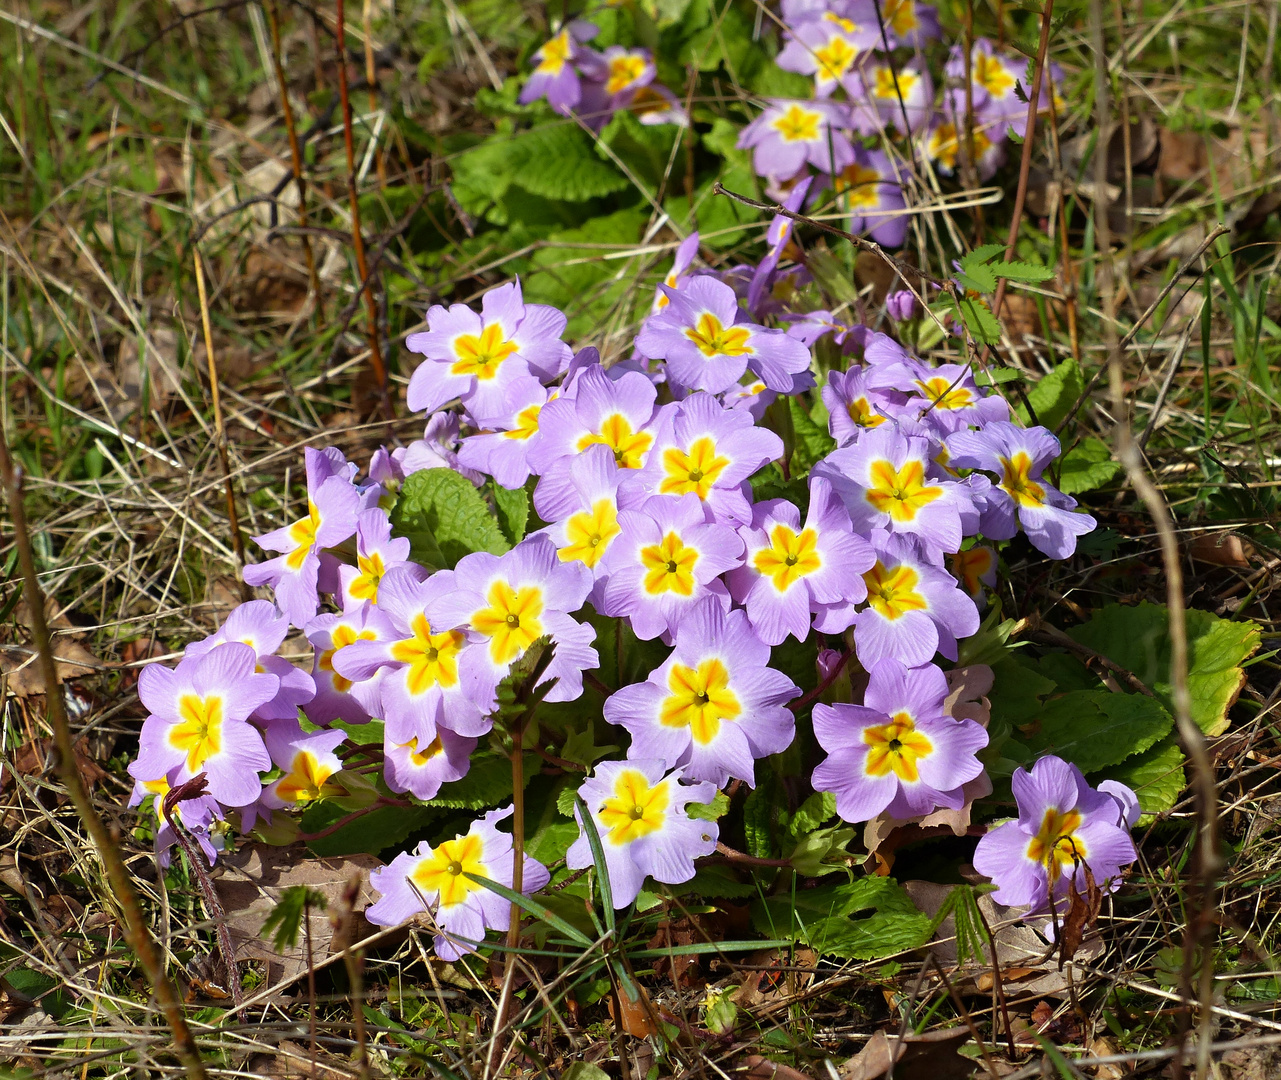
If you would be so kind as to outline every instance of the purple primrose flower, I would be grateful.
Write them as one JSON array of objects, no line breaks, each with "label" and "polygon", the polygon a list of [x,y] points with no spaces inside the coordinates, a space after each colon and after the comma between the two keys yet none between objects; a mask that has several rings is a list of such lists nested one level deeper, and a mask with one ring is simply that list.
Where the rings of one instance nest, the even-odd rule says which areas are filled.
[{"label": "purple primrose flower", "polygon": [[530,453],[538,445],[542,410],[549,401],[559,396],[559,391],[547,389],[536,377],[528,376],[514,379],[507,390],[504,419],[490,424],[488,428],[462,440],[457,459],[463,465],[489,475],[501,486],[512,490],[523,487],[531,472]]},{"label": "purple primrose flower", "polygon": [[944,672],[931,664],[913,669],[889,657],[872,665],[863,705],[815,705],[813,718],[815,737],[829,756],[815,768],[812,781],[816,791],[831,791],[836,797],[838,815],[848,822],[868,821],[885,811],[898,820],[920,817],[940,808],[958,809],[964,804],[962,785],[978,776],[983,768],[976,755],[988,742],[987,732],[974,720],[956,720],[946,714],[943,703],[949,692]]},{"label": "purple primrose flower", "polygon": [[1077,537],[1093,530],[1097,521],[1089,514],[1073,512],[1077,501],[1053,488],[1041,473],[1060,453],[1060,442],[1044,427],[1020,428],[1006,421],[988,423],[981,431],[961,431],[951,437],[947,443],[953,466],[981,469],[1000,475],[986,496],[987,510],[982,514],[981,531],[993,541],[1013,538],[1020,523],[1033,545],[1052,559],[1067,559],[1075,552]]},{"label": "purple primrose flower", "polygon": [[[630,760],[619,762],[601,762],[579,790],[601,840],[615,908],[627,908],[636,898],[647,875],[667,884],[680,884],[695,876],[694,858],[714,852],[719,834],[716,822],[690,819],[686,808],[690,802],[709,804],[717,793],[713,783],[682,784],[684,769],[669,770],[662,760]],[[566,867],[580,870],[594,865],[589,839],[583,832],[566,853]],[[583,826],[579,810],[574,811],[582,830]]]},{"label": "purple primrose flower", "polygon": [[792,178],[808,164],[819,171],[834,174],[853,159],[853,147],[840,129],[848,125],[848,108],[822,100],[799,101],[771,100],[764,111],[740,133],[737,143],[739,149],[752,148],[754,169],[763,177]]},{"label": "purple primrose flower", "polygon": [[735,385],[749,366],[771,389],[791,393],[795,376],[810,368],[809,350],[780,330],[771,330],[743,320],[734,289],[708,275],[692,277],[678,291],[667,290],[670,302],[661,312],[648,318],[636,340],[637,351],[648,358],[666,360],[668,381],[674,388],[719,393]]},{"label": "purple primrose flower", "polygon": [[485,292],[480,315],[466,305],[434,306],[427,312],[428,330],[408,336],[406,348],[427,357],[411,376],[406,401],[412,411],[433,411],[457,396],[472,416],[482,423],[505,415],[507,390],[515,379],[531,374],[548,381],[562,373],[572,357],[570,349],[561,339],[567,322],[565,314],[547,305],[524,304],[518,280]]},{"label": "purple primrose flower", "polygon": [[811,475],[809,508],[804,528],[800,526],[798,507],[784,499],[755,504],[751,526],[738,530],[746,546],[744,564],[727,575],[732,596],[744,606],[755,633],[768,645],[779,645],[789,634],[802,642],[808,637],[812,621],[821,633],[841,633],[855,620],[855,605],[867,598],[863,575],[875,565],[876,555],[865,539],[853,533],[847,511],[825,478]]},{"label": "purple primrose flower", "polygon": [[275,675],[254,673],[257,659],[251,647],[240,643],[227,643],[197,657],[185,658],[173,670],[155,664],[144,669],[138,683],[139,696],[149,712],[141,731],[139,756],[130,767],[131,775],[145,782],[169,775],[174,786],[205,772],[208,794],[225,806],[242,806],[257,800],[261,789],[258,773],[271,768],[271,760],[259,732],[248,721],[250,714],[277,695],[279,681]]},{"label": "purple primrose flower", "polygon": [[[513,888],[515,860],[511,836],[496,829],[497,823],[511,816],[512,808],[491,811],[472,824],[468,832],[434,846],[423,840],[413,853],[402,852],[390,864],[370,874],[370,885],[382,895],[364,912],[371,923],[382,926],[396,926],[422,911],[430,912],[439,930],[433,942],[438,957],[454,961],[482,944],[487,929],[508,929],[513,904],[467,876],[474,875]],[[544,887],[551,878],[546,868],[534,858],[524,856],[520,891],[529,895]]]},{"label": "purple primrose flower", "polygon": [[590,50],[583,48],[581,43],[592,39],[598,32],[598,27],[582,20],[574,20],[562,29],[534,53],[535,68],[522,89],[519,98],[520,104],[529,104],[544,96],[555,111],[566,116],[579,105],[582,95],[582,87],[576,64],[582,64],[595,73],[599,67],[599,58]]},{"label": "purple primrose flower", "polygon": [[771,649],[753,632],[743,611],[725,612],[718,600],[708,596],[683,617],[677,629],[672,655],[643,682],[622,688],[604,703],[604,718],[627,729],[633,737],[628,758],[655,759],[683,768],[687,777],[723,786],[732,776],[754,786],[754,760],[784,750],[794,738],[795,720],[785,703],[800,695],[800,689],[785,675],[768,667]]},{"label": "purple primrose flower", "polygon": [[318,799],[346,794],[346,788],[328,782],[342,770],[342,762],[333,751],[347,740],[347,733],[338,729],[304,733],[296,720],[271,725],[265,735],[265,742],[274,764],[283,769],[283,775],[268,786],[262,793],[261,804],[270,809],[301,806]]},{"label": "purple primrose flower", "polygon": [[1036,760],[1030,772],[1020,768],[1013,774],[1012,785],[1018,808],[1018,818],[991,829],[979,842],[974,858],[974,868],[999,886],[993,897],[1000,904],[1029,907],[1033,913],[1049,911],[1052,895],[1056,909],[1066,901],[1070,882],[1082,896],[1086,891],[1084,868],[1088,866],[1101,890],[1112,891],[1119,887],[1122,868],[1135,860],[1136,854],[1129,832],[1138,804],[1133,792],[1116,782],[1105,782],[1098,791],[1090,787],[1077,767],[1051,755]]}]

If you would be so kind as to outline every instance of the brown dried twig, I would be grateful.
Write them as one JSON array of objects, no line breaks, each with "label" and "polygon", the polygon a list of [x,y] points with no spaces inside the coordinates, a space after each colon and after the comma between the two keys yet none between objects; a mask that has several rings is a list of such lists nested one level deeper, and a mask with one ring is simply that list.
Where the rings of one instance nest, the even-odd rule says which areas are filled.
[{"label": "brown dried twig", "polygon": [[205,1080],[205,1071],[175,990],[166,973],[120,853],[117,839],[112,836],[96,811],[79,774],[58,675],[23,502],[22,477],[11,456],[4,434],[0,429],[0,472],[6,491],[18,556],[46,693],[47,716],[57,753],[57,771],[79,816],[94,842],[109,882],[124,917],[126,940],[142,967],[171,1032],[175,1050],[190,1080]]},{"label": "brown dried twig", "polygon": [[382,354],[379,329],[378,308],[372,287],[361,228],[354,149],[352,108],[350,101],[347,66],[344,0],[336,0],[336,34],[338,45],[337,67],[348,178],[349,207],[352,220],[352,241],[367,310],[369,347],[369,365],[375,381],[383,413],[388,420],[393,419],[394,415],[388,390],[387,373]]},{"label": "brown dried twig", "polygon": [[241,601],[248,602],[253,599],[252,589],[243,579],[243,571],[246,564],[244,541],[240,527],[231,473],[227,440],[221,407],[220,391],[209,312],[207,292],[202,259],[198,248],[193,247],[193,260],[210,383],[211,401],[214,415],[215,437],[220,464],[223,475],[229,527],[235,559]]}]

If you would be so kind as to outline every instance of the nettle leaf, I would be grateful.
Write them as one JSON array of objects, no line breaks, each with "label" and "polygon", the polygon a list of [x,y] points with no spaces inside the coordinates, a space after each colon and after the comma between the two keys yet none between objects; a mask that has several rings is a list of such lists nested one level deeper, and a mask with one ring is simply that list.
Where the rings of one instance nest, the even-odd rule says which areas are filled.
[{"label": "nettle leaf", "polygon": [[986,344],[999,344],[1002,334],[1000,325],[984,301],[966,296],[955,300],[956,310],[972,337]]},{"label": "nettle leaf", "polygon": [[[413,833],[429,824],[437,815],[437,811],[423,806],[402,807],[386,806],[370,811],[326,836],[307,842],[308,850],[320,857],[366,854],[376,855],[383,850],[399,845]],[[348,813],[330,802],[312,804],[302,815],[301,828],[304,833],[318,833],[340,820]]]},{"label": "nettle leaf", "polygon": [[504,537],[484,498],[468,480],[446,467],[413,472],[404,483],[391,520],[395,534],[425,543],[428,538],[439,553],[440,562],[429,563],[430,568],[452,568],[464,555],[481,550],[500,556],[512,547]]},{"label": "nettle leaf", "polygon": [[[918,947],[926,942],[931,934],[931,918],[917,908],[908,895],[893,878],[870,876],[853,882],[796,891],[795,895],[777,895],[758,900],[752,907],[753,924],[758,931],[772,938],[789,938],[804,943],[821,954],[850,959],[875,959]],[[870,909],[870,914],[860,919],[853,916]]]},{"label": "nettle leaf", "polygon": [[1098,438],[1088,437],[1062,457],[1059,488],[1064,494],[1073,495],[1097,489],[1111,481],[1122,469],[1121,464],[1113,459],[1110,448]]},{"label": "nettle leaf", "polygon": [[[1218,736],[1229,726],[1228,712],[1247,680],[1242,665],[1260,647],[1260,628],[1254,622],[1223,620],[1208,612],[1190,608],[1186,613],[1189,658],[1189,690],[1192,700],[1192,718],[1207,736]],[[1165,606],[1145,602],[1136,606],[1109,605],[1096,612],[1090,621],[1068,632],[1071,636],[1132,672],[1152,689],[1167,710],[1173,711],[1168,610]]]},{"label": "nettle leaf", "polygon": [[[430,807],[475,810],[493,808],[510,800],[512,796],[512,762],[506,756],[476,753],[473,757],[468,773],[459,780],[443,784],[434,798],[424,805]],[[542,763],[535,755],[525,754],[523,776],[527,785]]]},{"label": "nettle leaf", "polygon": [[488,486],[490,494],[494,501],[498,524],[506,540],[513,546],[524,538],[529,518],[530,505],[528,495],[524,489],[508,489],[501,486],[491,479]]},{"label": "nettle leaf", "polygon": [[796,396],[788,396],[787,401],[794,433],[794,446],[791,458],[791,470],[794,477],[806,476],[814,464],[835,449],[836,443],[825,427],[816,423]]},{"label": "nettle leaf", "polygon": [[1156,744],[1143,753],[1108,771],[1101,779],[1114,779],[1126,784],[1136,792],[1144,816],[1165,812],[1173,807],[1187,785],[1184,767],[1185,757],[1176,736],[1172,734]]},{"label": "nettle leaf", "polygon": [[1078,690],[1047,701],[1036,717],[1037,730],[1024,740],[1035,755],[1054,754],[1077,765],[1086,774],[1115,765],[1147,749],[1170,732],[1174,725],[1173,717],[1159,701],[1139,694],[1118,694],[1103,690]]},{"label": "nettle leaf", "polygon": [[[1069,358],[1061,363],[1050,373],[1041,378],[1028,392],[1027,397],[1036,415],[1036,422],[1053,431],[1066,416],[1084,390],[1084,382],[1080,368],[1074,359]],[[1026,408],[1020,404],[1016,409],[1025,424],[1032,422]]]}]

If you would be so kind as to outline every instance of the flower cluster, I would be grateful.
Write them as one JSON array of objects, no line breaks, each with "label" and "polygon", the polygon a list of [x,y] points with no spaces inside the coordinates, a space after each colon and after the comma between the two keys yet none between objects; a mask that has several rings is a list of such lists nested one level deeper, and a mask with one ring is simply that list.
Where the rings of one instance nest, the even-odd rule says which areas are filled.
[{"label": "flower cluster", "polygon": [[[886,0],[878,7],[870,0],[783,0],[785,44],[775,60],[781,68],[814,78],[813,98],[794,100],[772,99],[740,136],[739,147],[752,149],[755,168],[777,196],[817,178],[810,194],[811,203],[835,203],[848,218],[850,230],[892,247],[905,242],[916,155],[924,154],[937,171],[951,176],[968,160],[978,179],[990,179],[1003,162],[1010,132],[1021,139],[1026,132],[1029,88],[1027,60],[1000,50],[987,39],[977,38],[968,52],[960,45],[953,46],[939,87],[921,59],[921,45],[942,35],[935,8],[915,0]],[[1058,65],[1050,64],[1042,80],[1037,110],[1046,112],[1063,77]]]},{"label": "flower cluster", "polygon": [[544,97],[554,110],[564,115],[576,115],[594,131],[602,130],[616,111],[630,110],[643,124],[688,124],[688,115],[673,92],[655,81],[656,69],[651,53],[645,49],[612,45],[600,53],[585,44],[597,36],[598,27],[581,19],[566,24],[534,53],[534,69],[522,89],[519,101],[525,105]]},{"label": "flower cluster", "polygon": [[[968,365],[925,363],[888,335],[795,302],[807,280],[791,218],[778,216],[759,265],[714,271],[699,266],[697,232],[682,241],[627,357],[607,366],[593,347],[572,352],[562,311],[525,301],[518,280],[487,291],[478,306],[433,306],[406,347],[421,358],[406,390],[409,408],[428,414],[422,440],[375,453],[364,473],[336,449],[306,450],[306,501],[256,541],[270,557],[245,569],[245,581],[273,595],[238,606],[212,636],[188,646],[176,668],[147,667],[138,688],[148,712],[132,771],[136,804],[203,777],[204,788],[174,795],[156,836],[162,857],[183,830],[214,860],[230,829],[246,833],[282,812],[336,799],[344,808],[436,799],[443,785],[465,780],[483,739],[511,750],[494,728],[507,677],[545,640],[553,649],[535,669],[545,710],[582,697],[586,679],[604,698],[598,713],[628,744],[622,759],[597,762],[576,790],[579,838],[563,852],[569,870],[597,865],[618,908],[632,904],[647,878],[680,885],[721,841],[713,807],[721,789],[756,786],[759,761],[791,747],[815,697],[848,669],[866,689],[812,707],[812,730],[821,754],[807,780],[850,823],[961,809],[982,773],[987,731],[975,720],[953,716],[942,659],[955,662],[997,577],[997,546],[1020,532],[1049,559],[1067,559],[1094,522],[1045,475],[1061,448],[1049,430],[1020,426],[1002,398],[977,383]],[[762,171],[789,185],[790,210],[809,198],[811,166],[848,195],[878,162],[848,132],[932,131],[933,93],[924,70],[890,68],[893,109],[865,113],[894,51],[938,34],[932,11],[912,0],[885,0],[883,31],[863,0],[784,3],[794,35],[779,60],[815,75],[814,100],[774,104],[743,133]],[[999,899],[1049,911],[1083,866],[1113,885],[1134,853],[1127,834],[1138,804],[1120,785],[1094,792],[1071,766],[1046,758],[1013,780],[1021,816],[984,837],[975,864],[1000,884]],[[371,879],[380,896],[367,917],[386,926],[426,912],[441,956],[455,959],[510,922],[513,906],[487,883],[534,893],[550,875],[497,828],[511,810],[493,810],[454,838],[401,853]],[[533,509],[515,541],[424,566],[393,512],[415,475],[440,469],[476,503],[523,490]],[[586,117],[632,106],[655,74],[643,50],[589,50],[590,28],[572,23],[543,47],[525,93]],[[623,642],[651,642],[663,659],[629,683],[606,687],[598,676],[597,629],[611,623],[623,679]],[[831,449],[802,476],[788,476],[793,411],[826,417]],[[780,652],[813,646],[822,686],[805,695]],[[988,89],[975,105],[1001,117],[994,51],[976,47]],[[814,363],[813,346],[827,336],[846,367],[825,373]],[[310,671],[279,655],[287,650],[311,649]],[[912,298],[895,297],[894,318],[911,317]]]}]

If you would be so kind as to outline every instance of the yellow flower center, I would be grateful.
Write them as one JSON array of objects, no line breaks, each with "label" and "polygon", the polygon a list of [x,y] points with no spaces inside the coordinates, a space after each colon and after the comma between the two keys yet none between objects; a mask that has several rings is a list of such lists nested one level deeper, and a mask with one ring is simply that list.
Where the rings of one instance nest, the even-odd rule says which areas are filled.
[{"label": "yellow flower center", "polygon": [[216,694],[205,696],[189,693],[181,696],[178,704],[180,722],[170,728],[168,735],[170,745],[186,754],[188,772],[199,773],[206,761],[220,752],[224,710],[222,698]]},{"label": "yellow flower center", "polygon": [[549,75],[556,75],[562,70],[568,61],[573,48],[568,30],[564,30],[543,45],[536,53],[539,61],[536,68],[537,73]]},{"label": "yellow flower center", "polygon": [[435,848],[432,854],[422,860],[409,876],[423,893],[439,892],[439,907],[446,908],[463,902],[470,893],[484,887],[464,877],[468,873],[487,878],[491,876],[483,860],[484,848],[482,838],[470,834],[452,840],[443,842]]},{"label": "yellow flower center", "polygon": [[693,571],[699,559],[699,552],[695,549],[686,547],[676,533],[668,532],[661,542],[641,549],[640,555],[645,571],[643,586],[650,595],[672,592],[685,597],[692,595],[695,583]]},{"label": "yellow flower center", "polygon": [[[956,168],[960,146],[955,125],[945,122],[937,126],[928,138],[927,151],[930,157],[950,172]],[[992,147],[991,139],[976,125],[973,134],[973,156],[976,161],[981,160]]]},{"label": "yellow flower center", "polygon": [[350,590],[353,597],[362,600],[369,600],[377,603],[378,588],[382,578],[386,572],[386,567],[379,553],[375,552],[367,556],[357,555],[357,564],[360,574],[352,583]]},{"label": "yellow flower center", "polygon": [[568,543],[557,552],[562,562],[578,560],[593,569],[603,556],[611,541],[622,532],[617,522],[617,512],[614,503],[608,499],[600,499],[594,503],[591,509],[574,515],[566,522],[566,534]]},{"label": "yellow flower center", "polygon": [[629,844],[662,828],[670,801],[669,781],[664,780],[651,787],[640,770],[624,769],[615,781],[614,794],[603,801],[598,817],[607,830],[604,839],[618,846]]},{"label": "yellow flower center", "polygon": [[1000,458],[1003,472],[1000,487],[1010,495],[1018,505],[1028,507],[1039,507],[1045,503],[1045,489],[1030,478],[1032,459],[1026,451],[1019,450],[1010,458]]},{"label": "yellow flower center", "polygon": [[289,772],[277,783],[276,794],[281,800],[290,803],[298,804],[315,800],[329,793],[325,789],[326,782],[336,771],[320,762],[312,752],[304,750],[295,753]]},{"label": "yellow flower center", "polygon": [[705,745],[713,741],[719,732],[722,721],[736,719],[743,710],[736,696],[729,688],[729,673],[720,659],[711,658],[701,662],[697,669],[678,664],[673,666],[668,678],[670,693],[661,703],[660,720],[666,727],[689,727],[695,744]]},{"label": "yellow flower center", "polygon": [[286,565],[291,570],[298,572],[315,545],[317,532],[321,524],[320,512],[313,502],[308,501],[308,517],[299,520],[289,527],[288,535],[297,545],[286,557]]},{"label": "yellow flower center", "polygon": [[979,591],[981,583],[980,578],[992,568],[993,556],[989,548],[976,547],[966,551],[957,552],[949,556],[950,569],[954,576],[958,578],[969,593],[973,594]]},{"label": "yellow flower center", "polygon": [[390,650],[393,660],[409,665],[406,683],[410,694],[414,696],[423,695],[432,685],[447,689],[458,684],[458,655],[465,643],[465,636],[461,631],[453,630],[434,634],[424,613],[418,612],[411,620],[412,637],[395,643]]},{"label": "yellow flower center", "polygon": [[973,58],[972,75],[973,82],[984,87],[992,97],[999,99],[1006,97],[1012,90],[1017,80],[1009,72],[1005,65],[998,58],[981,53],[976,53]]},{"label": "yellow flower center", "polygon": [[630,422],[625,416],[615,413],[605,418],[599,433],[589,433],[578,440],[577,449],[580,453],[596,443],[606,445],[613,451],[616,463],[621,468],[633,469],[641,466],[653,441],[653,434],[645,431],[633,431]]},{"label": "yellow flower center", "polygon": [[867,397],[860,397],[850,402],[847,407],[847,411],[852,421],[858,426],[864,428],[874,428],[885,422],[887,417],[874,411]]},{"label": "yellow flower center", "polygon": [[487,598],[490,606],[477,612],[472,619],[472,626],[479,632],[490,638],[490,656],[496,665],[509,664],[523,654],[529,646],[544,633],[541,618],[544,608],[542,590],[535,586],[524,586],[514,590],[507,582],[499,580],[491,585]]},{"label": "yellow flower center", "polygon": [[825,21],[835,24],[847,33],[855,33],[860,29],[859,25],[847,18],[843,17],[831,12],[825,12],[822,18]]},{"label": "yellow flower center", "polygon": [[823,114],[815,110],[808,110],[793,102],[784,114],[773,121],[772,125],[786,142],[812,142],[818,139]]},{"label": "yellow flower center", "polygon": [[894,32],[901,35],[905,34],[918,27],[918,21],[915,9],[915,0],[886,0],[882,9],[882,14],[886,23],[891,26]]},{"label": "yellow flower center", "polygon": [[820,569],[823,564],[817,549],[817,533],[812,529],[807,528],[798,533],[786,525],[781,523],[774,526],[770,534],[771,546],[760,550],[755,555],[753,561],[756,568],[761,574],[771,579],[774,586],[779,593],[785,593],[799,579]]},{"label": "yellow flower center", "polygon": [[518,350],[514,342],[504,340],[501,325],[491,324],[483,328],[481,335],[463,334],[455,338],[453,343],[456,359],[449,369],[453,375],[474,376],[483,382],[495,378],[503,362]]},{"label": "yellow flower center", "polygon": [[1086,845],[1075,835],[1083,820],[1081,814],[1074,810],[1063,812],[1051,807],[1046,811],[1039,830],[1029,843],[1026,853],[1028,858],[1045,866],[1052,884],[1067,867],[1074,867],[1077,860],[1084,860],[1087,855]]},{"label": "yellow flower center", "polygon": [[432,742],[420,750],[417,745],[419,740],[415,737],[405,744],[400,744],[401,748],[408,749],[410,759],[413,765],[420,768],[443,752],[443,743],[438,735]]},{"label": "yellow flower center", "polygon": [[724,327],[717,316],[709,312],[705,312],[700,315],[695,327],[684,329],[685,336],[694,343],[707,358],[719,355],[735,357],[754,354],[755,350],[749,343],[751,332],[745,328],[734,326]]},{"label": "yellow flower center", "polygon": [[824,45],[814,51],[814,56],[818,64],[818,73],[823,79],[838,80],[846,73],[858,55],[857,51],[852,47],[844,37],[838,35],[833,37]]},{"label": "yellow flower center", "polygon": [[921,461],[913,459],[906,462],[900,470],[896,470],[892,462],[881,458],[873,463],[870,470],[872,486],[867,490],[866,499],[876,510],[888,514],[895,523],[913,521],[920,509],[942,496],[942,487],[927,485],[924,481],[924,469]]},{"label": "yellow flower center", "polygon": [[630,54],[625,54],[611,59],[609,63],[609,74],[605,89],[608,94],[616,94],[624,90],[641,77],[645,71],[646,63],[644,57]]},{"label": "yellow flower center", "polygon": [[702,436],[694,441],[687,452],[672,447],[663,452],[663,462],[666,474],[660,485],[660,493],[678,496],[693,492],[701,499],[707,498],[716,481],[730,463],[730,459],[717,454],[714,440],[709,436]]},{"label": "yellow flower center", "polygon": [[352,682],[339,674],[333,667],[333,657],[336,652],[358,640],[376,640],[375,632],[366,630],[358,633],[349,625],[341,624],[334,628],[331,634],[331,647],[321,652],[317,661],[318,669],[329,672],[335,691],[345,693],[353,686]]},{"label": "yellow flower center", "polygon": [[538,432],[539,418],[543,406],[539,404],[531,404],[517,414],[514,427],[504,433],[504,437],[515,440],[526,441]]},{"label": "yellow flower center", "polygon": [[886,619],[895,620],[908,612],[928,609],[929,605],[924,596],[916,590],[920,577],[917,571],[905,565],[899,565],[890,571],[879,559],[872,569],[862,575],[868,590],[868,597],[871,607]]},{"label": "yellow flower center", "polygon": [[844,168],[835,178],[835,191],[846,196],[848,206],[853,209],[871,207],[875,207],[879,199],[879,185],[882,181],[881,175],[876,169],[853,163]]},{"label": "yellow flower center", "polygon": [[939,376],[924,380],[917,380],[915,384],[924,396],[932,402],[934,408],[942,410],[962,409],[971,406],[974,400],[973,395],[969,389],[959,385],[953,386],[951,381],[943,377]]},{"label": "yellow flower center", "polygon": [[901,95],[905,102],[912,89],[921,77],[912,71],[902,70],[897,75],[888,67],[877,67],[876,72],[873,93],[878,98],[897,101]]},{"label": "yellow flower center", "polygon": [[916,730],[914,721],[908,713],[900,712],[893,717],[890,723],[865,729],[862,737],[869,748],[865,763],[867,776],[882,777],[892,772],[901,780],[912,783],[919,781],[918,759],[931,755],[934,747],[928,738]]}]

